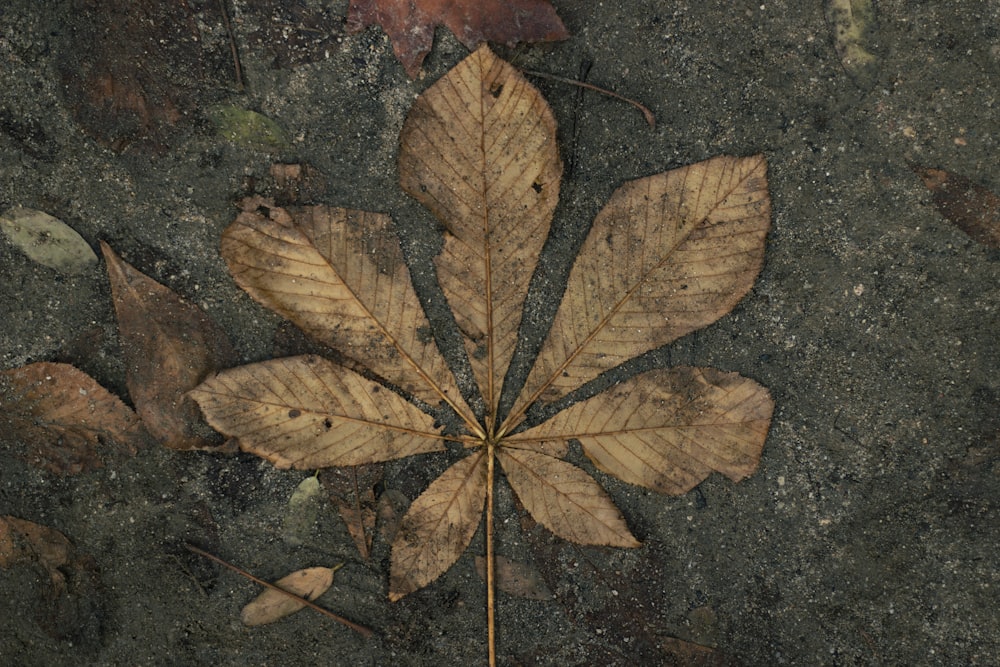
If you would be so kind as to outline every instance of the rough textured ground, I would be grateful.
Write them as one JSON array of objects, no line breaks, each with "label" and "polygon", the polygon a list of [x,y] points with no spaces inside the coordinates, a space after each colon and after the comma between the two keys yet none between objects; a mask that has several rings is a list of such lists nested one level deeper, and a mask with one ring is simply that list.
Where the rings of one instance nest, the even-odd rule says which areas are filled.
[{"label": "rough textured ground", "polygon": [[[712,646],[742,664],[994,664],[999,657],[1000,509],[1000,257],[959,232],[937,214],[910,163],[947,168],[999,192],[1000,1],[879,2],[878,81],[869,93],[858,88],[840,67],[820,2],[642,1],[587,3],[567,0],[555,3],[573,36],[565,43],[499,52],[523,66],[571,77],[590,61],[589,80],[645,102],[660,118],[656,131],[620,102],[539,79],[559,123],[564,161],[571,162],[545,263],[554,269],[533,295],[541,314],[559,298],[559,276],[603,201],[620,182],[725,153],[767,155],[774,214],[764,272],[735,313],[644,360],[644,364],[693,363],[737,371],[769,386],[778,405],[759,471],[740,485],[713,477],[685,497],[669,498],[606,481],[644,547],[637,550],[584,549],[561,543],[536,528],[523,532],[509,495],[501,495],[500,551],[538,566],[557,597],[552,601],[498,600],[502,664],[657,664],[669,636]],[[292,549],[279,536],[286,500],[305,473],[279,472],[254,457],[177,453],[153,449],[94,473],[58,479],[0,453],[0,511],[58,528],[98,564],[99,583],[64,610],[61,638],[36,622],[46,608],[41,574],[26,566],[0,572],[0,657],[5,664],[429,665],[485,663],[484,590],[471,561],[482,539],[437,583],[393,606],[385,599],[388,549],[378,542],[372,562],[362,563],[334,511],[325,512],[308,544]],[[442,32],[419,81],[408,81],[379,30],[343,37],[322,62],[281,70],[250,44],[241,45],[249,89],[240,95],[223,85],[204,105],[225,99],[266,113],[288,131],[293,144],[279,151],[228,144],[205,121],[185,125],[161,156],[143,150],[109,151],[82,131],[68,110],[58,69],[71,29],[82,17],[63,1],[12,0],[0,7],[0,208],[21,205],[46,210],[74,226],[92,245],[106,239],[131,263],[207,309],[230,332],[245,361],[268,357],[277,320],[236,289],[217,253],[217,242],[250,178],[263,180],[272,161],[308,161],[331,177],[327,203],[391,212],[400,223],[418,276],[425,276],[439,236],[430,217],[398,190],[395,157],[398,130],[414,96],[466,54],[463,47]],[[71,279],[36,264],[0,242],[0,369],[51,358],[71,361],[124,397],[124,377],[104,267]],[[183,552],[184,540],[218,544],[220,555],[272,580],[298,567],[347,561],[323,604],[379,631],[370,641],[307,612],[257,630],[241,627],[237,614],[256,586]],[[390,465],[386,485],[412,498],[448,461],[444,455]],[[237,38],[255,26],[236,20]]]}]

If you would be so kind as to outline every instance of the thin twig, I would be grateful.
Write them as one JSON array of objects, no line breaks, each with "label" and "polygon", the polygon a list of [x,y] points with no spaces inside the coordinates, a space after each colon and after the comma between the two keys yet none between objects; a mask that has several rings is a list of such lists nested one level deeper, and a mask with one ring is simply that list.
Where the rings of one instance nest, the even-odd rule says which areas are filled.
[{"label": "thin twig", "polygon": [[554,80],[563,83],[582,87],[611,97],[625,102],[635,107],[641,111],[650,127],[655,129],[656,121],[655,116],[647,107],[636,101],[611,91],[592,84],[547,73],[531,70],[521,70],[526,74],[533,76]]},{"label": "thin twig", "polygon": [[242,70],[235,39],[234,33],[230,22],[226,5],[226,0],[218,0],[219,7],[223,18],[224,25],[228,35],[232,57],[234,65],[236,82],[240,91],[245,89],[242,73]]},{"label": "thin twig", "polygon": [[260,585],[294,599],[304,605],[354,630],[365,637],[370,637],[375,633],[367,627],[357,624],[330,611],[310,601],[283,589],[271,583],[256,577],[248,572],[212,554],[190,544],[184,544],[188,550],[211,560],[223,566]]}]

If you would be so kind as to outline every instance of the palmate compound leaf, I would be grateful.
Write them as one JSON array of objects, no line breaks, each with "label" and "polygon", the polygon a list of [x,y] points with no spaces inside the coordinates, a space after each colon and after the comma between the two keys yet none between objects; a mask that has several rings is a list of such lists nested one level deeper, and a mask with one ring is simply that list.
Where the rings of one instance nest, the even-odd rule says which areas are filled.
[{"label": "palmate compound leaf", "polygon": [[542,98],[516,71],[483,46],[420,96],[403,127],[400,157],[401,184],[440,219],[448,231],[437,265],[441,287],[454,310],[488,414],[477,418],[460,397],[431,337],[419,331],[426,323],[386,216],[326,207],[288,211],[251,202],[223,238],[223,254],[238,282],[255,298],[416,397],[430,403],[445,399],[464,420],[469,434],[439,436],[431,419],[397,395],[349,370],[313,358],[270,361],[222,373],[193,392],[213,426],[239,438],[244,447],[283,465],[306,467],[364,463],[442,449],[442,439],[461,440],[472,452],[451,465],[411,506],[393,542],[390,597],[395,600],[430,583],[454,563],[472,539],[486,505],[487,559],[492,558],[492,487],[496,460],[531,516],[561,536],[583,544],[638,546],[612,500],[585,471],[563,460],[575,438],[597,467],[624,480],[668,493],[682,493],[717,469],[736,481],[753,472],[763,446],[773,405],[766,389],[733,373],[691,368],[646,372],[526,430],[521,425],[532,403],[558,399],[620,363],[720,319],[747,293],[760,269],[770,214],[763,157],[722,157],[625,184],[599,214],[571,272],[564,300],[523,391],[508,415],[498,414],[500,385],[512,356],[529,281],[554,210],[561,172],[552,117]]}]

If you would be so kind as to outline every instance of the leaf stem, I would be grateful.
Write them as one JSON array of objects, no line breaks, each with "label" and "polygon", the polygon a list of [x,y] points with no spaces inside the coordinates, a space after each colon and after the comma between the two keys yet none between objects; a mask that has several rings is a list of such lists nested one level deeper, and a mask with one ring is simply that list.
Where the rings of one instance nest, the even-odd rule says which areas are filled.
[{"label": "leaf stem", "polygon": [[487,618],[489,667],[495,667],[496,663],[495,636],[495,619],[494,556],[493,527],[495,456],[495,441],[491,438],[486,441],[487,469],[486,515],[486,571],[487,593]]},{"label": "leaf stem", "polygon": [[655,129],[656,123],[655,115],[645,106],[637,101],[601,87],[589,83],[534,70],[530,70],[524,69],[523,72],[528,75],[552,80],[566,84],[573,85],[597,92],[622,101],[633,106],[641,112],[650,128]]},{"label": "leaf stem", "polygon": [[208,552],[189,544],[184,545],[191,552],[209,559],[223,566],[260,585],[294,599],[304,605],[352,629],[367,638],[374,634],[372,630],[364,626],[355,623],[332,612],[308,600],[283,589],[271,583],[261,579],[238,567]]}]

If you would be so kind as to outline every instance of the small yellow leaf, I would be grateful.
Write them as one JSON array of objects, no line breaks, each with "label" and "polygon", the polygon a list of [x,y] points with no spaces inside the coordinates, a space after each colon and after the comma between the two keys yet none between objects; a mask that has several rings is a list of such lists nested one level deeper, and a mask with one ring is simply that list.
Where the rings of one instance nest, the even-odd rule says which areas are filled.
[{"label": "small yellow leaf", "polygon": [[211,109],[209,113],[211,119],[216,126],[218,135],[231,143],[247,147],[260,146],[270,148],[282,148],[290,144],[287,134],[279,124],[272,119],[259,113],[233,105],[220,105]]},{"label": "small yellow leaf", "polygon": [[560,537],[581,544],[627,547],[636,547],[641,544],[633,537],[613,501],[597,482],[581,469],[569,463],[544,454],[512,448],[500,448],[497,455],[510,484],[525,508],[535,520]]},{"label": "small yellow leaf", "polygon": [[304,479],[296,488],[288,502],[283,522],[282,535],[285,542],[291,546],[300,546],[307,540],[315,527],[315,523],[322,503],[321,486],[319,479],[315,476],[311,476]]},{"label": "small yellow leaf", "polygon": [[[304,608],[304,604],[275,590],[267,589],[251,602],[246,605],[241,612],[241,621],[248,626],[256,626],[271,623]],[[313,601],[327,591],[332,584],[335,570],[339,568],[314,567],[296,571],[275,582],[276,586],[297,596]]]},{"label": "small yellow leaf", "polygon": [[876,25],[874,3],[870,0],[825,0],[825,14],[833,34],[833,40],[836,51],[846,72],[860,89],[869,90],[873,88],[878,77],[879,60],[872,50]]},{"label": "small yellow leaf", "polygon": [[392,562],[390,576],[390,599],[395,601],[433,581],[452,566],[469,544],[480,522],[486,495],[486,462],[484,448],[455,463],[433,482],[412,504],[401,522],[392,546]]}]

